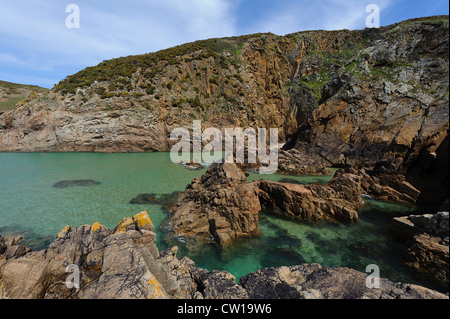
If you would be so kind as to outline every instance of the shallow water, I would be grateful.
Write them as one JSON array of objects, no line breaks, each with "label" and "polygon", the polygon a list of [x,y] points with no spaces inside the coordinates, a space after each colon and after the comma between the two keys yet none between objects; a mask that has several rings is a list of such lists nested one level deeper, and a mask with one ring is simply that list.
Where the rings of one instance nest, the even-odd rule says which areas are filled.
[{"label": "shallow water", "polygon": [[[368,264],[378,264],[382,277],[392,280],[420,284],[431,287],[424,279],[403,266],[401,258],[403,245],[394,240],[389,233],[389,226],[392,216],[407,215],[414,211],[414,207],[387,203],[366,199],[367,203],[360,213],[360,222],[350,225],[312,225],[302,224],[274,217],[267,213],[261,213],[260,229],[262,233],[260,237],[240,240],[229,247],[222,249],[214,245],[191,247],[177,241],[165,230],[164,222],[168,217],[159,205],[136,205],[128,202],[140,193],[168,194],[177,191],[182,191],[193,178],[202,175],[207,168],[193,171],[171,162],[168,153],[110,154],[88,153],[0,153],[0,234],[19,233],[25,237],[25,244],[39,250],[48,245],[57,233],[67,225],[74,227],[97,222],[112,229],[124,217],[131,216],[146,209],[157,229],[158,237],[158,246],[161,250],[176,245],[180,246],[179,256],[186,255],[194,260],[197,266],[208,269],[227,270],[238,278],[250,272],[265,267],[285,266],[303,263],[319,263],[324,266],[347,266],[363,272]],[[277,181],[289,178],[291,182],[306,183],[325,183],[332,177],[332,173],[328,176],[307,176],[259,175],[251,172],[248,180],[263,179]],[[101,183],[96,185],[55,188],[51,186],[61,180],[91,179]]]}]

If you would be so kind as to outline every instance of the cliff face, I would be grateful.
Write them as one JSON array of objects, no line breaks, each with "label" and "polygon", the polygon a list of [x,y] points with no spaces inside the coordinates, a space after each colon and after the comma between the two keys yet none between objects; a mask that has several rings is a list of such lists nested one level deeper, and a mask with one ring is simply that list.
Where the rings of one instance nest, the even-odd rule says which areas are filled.
[{"label": "cliff face", "polygon": [[448,15],[406,21],[379,29],[301,32],[283,36],[263,34],[199,41],[153,53],[110,60],[67,77],[49,92],[37,97],[31,97],[15,109],[0,116],[0,151],[83,151],[118,152],[169,151],[171,145],[168,137],[173,128],[179,126],[191,127],[194,119],[202,120],[204,127],[279,127],[280,141],[287,141],[286,149],[296,149],[330,165],[371,166],[383,161],[393,163],[416,186],[434,184],[428,195],[448,185],[448,157]]},{"label": "cliff face", "polygon": [[286,147],[302,150],[333,165],[364,166],[368,167],[383,163],[392,167],[391,172],[404,174],[411,183],[423,191],[419,200],[435,200],[438,205],[448,196],[448,130],[449,126],[448,77],[449,62],[448,57],[448,25],[439,25],[422,21],[407,21],[387,30],[382,30],[345,64],[340,64],[330,80],[322,86],[318,106],[299,128],[294,139]]}]

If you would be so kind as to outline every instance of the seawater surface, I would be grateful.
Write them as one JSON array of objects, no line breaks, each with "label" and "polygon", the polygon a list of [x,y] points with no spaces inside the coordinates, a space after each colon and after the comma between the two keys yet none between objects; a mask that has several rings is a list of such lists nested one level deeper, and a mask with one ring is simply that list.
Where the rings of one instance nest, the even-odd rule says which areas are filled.
[{"label": "seawater surface", "polygon": [[[129,203],[131,199],[142,193],[169,194],[175,191],[183,191],[192,178],[203,175],[207,168],[193,171],[171,162],[169,153],[106,154],[102,153],[0,153],[0,234],[18,233],[24,236],[24,244],[38,250],[47,246],[58,232],[67,225],[74,227],[97,222],[113,229],[121,219],[135,214],[146,209],[157,229],[158,246],[161,250],[176,245],[180,248],[178,256],[186,255],[196,262],[197,267],[229,271],[238,278],[248,273],[264,267],[288,266],[303,263],[316,263],[331,267],[346,266],[364,272],[369,264],[378,264],[382,277],[392,280],[419,284],[431,287],[424,278],[405,267],[401,258],[404,247],[390,235],[389,227],[392,217],[414,213],[415,207],[365,199],[367,203],[359,213],[360,221],[352,225],[343,224],[307,225],[275,217],[266,212],[261,213],[260,228],[262,235],[256,238],[242,239],[224,249],[211,245],[189,246],[175,239],[164,226],[168,216],[159,205],[138,205]],[[279,181],[287,178],[300,184],[315,183],[325,183],[332,178],[333,169],[329,176],[305,176],[261,175],[250,173],[249,180],[261,179]],[[51,187],[60,180],[92,179],[101,183],[97,185],[57,188]]]}]

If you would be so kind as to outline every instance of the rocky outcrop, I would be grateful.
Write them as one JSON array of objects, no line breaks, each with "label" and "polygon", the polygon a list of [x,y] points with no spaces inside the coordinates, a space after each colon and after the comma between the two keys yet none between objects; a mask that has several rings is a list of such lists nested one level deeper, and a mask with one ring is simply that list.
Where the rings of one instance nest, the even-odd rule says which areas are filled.
[{"label": "rocky outcrop", "polygon": [[415,203],[421,194],[422,193],[407,181],[405,176],[396,172],[396,166],[391,163],[385,162],[381,162],[376,164],[373,169],[360,169],[348,168],[344,169],[344,172],[359,176],[361,180],[361,187],[364,194],[380,200],[391,201],[403,203]]},{"label": "rocky outcrop", "polygon": [[[97,223],[82,226],[78,228],[65,227],[47,249],[18,256],[0,255],[0,298],[47,298],[51,299],[70,298],[137,298],[184,298],[196,289],[191,284],[189,268],[194,263],[187,258],[175,259],[176,249],[160,253],[155,244],[156,237],[153,224],[145,211],[132,217],[123,219],[113,231]],[[79,287],[70,290],[66,284],[67,278],[76,269],[79,274]],[[73,279],[72,284],[78,283]]]},{"label": "rocky outcrop", "polygon": [[311,159],[307,154],[303,154],[299,151],[295,149],[288,150],[290,151],[282,150],[279,152],[278,165],[278,169],[277,173],[281,174],[296,175],[328,175],[329,173],[325,166],[324,161]]},{"label": "rocky outcrop", "polygon": [[287,267],[271,268],[266,268],[250,274],[241,278],[239,284],[246,289],[251,299],[419,299],[440,298],[447,299],[448,296],[419,286],[399,283],[394,283],[381,278],[379,288],[368,288],[366,284],[367,275],[352,269],[343,267],[335,268],[331,268],[323,267],[317,264],[305,264]]},{"label": "rocky outcrop", "polygon": [[449,282],[449,212],[439,212],[435,214],[412,215],[394,218],[391,225],[391,231],[393,235],[405,242],[405,249],[404,258],[406,265],[426,275],[437,285],[448,288]]},{"label": "rocky outcrop", "polygon": [[[353,57],[345,63],[340,65],[330,56],[304,58],[300,62],[298,68],[303,71],[294,82],[301,88],[302,84],[317,89],[315,103],[304,108],[304,124],[300,126],[295,138],[286,145],[286,149],[294,148],[328,162],[328,165],[345,165],[353,167],[372,167],[383,161],[397,164],[397,174],[402,174],[413,187],[421,191],[417,201],[431,203],[440,203],[448,196],[449,188],[448,182],[449,142],[448,137],[449,121],[448,80],[447,71],[449,67],[448,54],[449,50],[448,25],[443,19],[441,25],[422,23],[418,20],[404,21],[390,30],[380,30],[376,38],[354,54],[346,52]],[[314,61],[320,67],[308,72],[310,64]],[[331,67],[336,68],[332,75],[325,69]]]},{"label": "rocky outcrop", "polygon": [[404,259],[405,259],[406,264],[419,272],[425,274],[438,285],[444,289],[448,289],[449,285],[449,238],[447,237],[444,239],[424,233],[416,235],[405,245],[407,246]]},{"label": "rocky outcrop", "polygon": [[335,221],[354,222],[358,220],[357,210],[362,206],[360,180],[359,176],[337,172],[332,180],[325,185],[301,185],[266,181],[262,180],[248,183],[244,171],[236,164],[214,163],[201,178],[194,179],[177,199],[174,206],[171,210],[170,226],[177,236],[201,242],[212,240],[223,246],[238,238],[258,235],[259,213],[263,208],[272,213],[298,221],[315,222]]},{"label": "rocky outcrop", "polygon": [[170,222],[170,226],[176,235],[197,241],[208,241],[212,239],[221,245],[227,245],[234,239],[247,236],[259,235],[258,224],[261,207],[258,196],[259,190],[256,183],[246,183],[246,175],[236,164],[214,163],[201,178],[194,179],[177,199],[174,206],[171,210],[172,214]]},{"label": "rocky outcrop", "polygon": [[358,221],[358,209],[362,207],[360,180],[358,176],[350,174],[344,174],[338,171],[333,179],[325,185],[301,185],[282,183],[263,181],[259,182],[261,204],[269,212],[291,219],[300,221],[313,222],[333,221],[352,222]]},{"label": "rocky outcrop", "polygon": [[156,236],[152,222],[146,212],[142,212],[132,217],[125,218],[112,230],[97,223],[74,228],[67,226],[59,232],[52,244],[46,249],[34,252],[27,251],[22,255],[7,255],[4,251],[17,245],[16,238],[0,236],[0,298],[25,299],[170,299],[310,299],[374,298],[445,299],[449,296],[420,286],[396,283],[381,278],[380,288],[368,289],[365,282],[367,275],[348,268],[328,268],[315,264],[263,269],[243,277],[237,283],[235,277],[225,271],[209,271],[195,267],[195,263],[187,257],[177,258],[177,246],[160,252],[155,244]]}]

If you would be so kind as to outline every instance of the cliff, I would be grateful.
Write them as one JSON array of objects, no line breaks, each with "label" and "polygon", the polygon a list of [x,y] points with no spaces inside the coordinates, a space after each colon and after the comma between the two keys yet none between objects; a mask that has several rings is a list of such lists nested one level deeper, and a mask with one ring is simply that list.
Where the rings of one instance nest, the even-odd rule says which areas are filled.
[{"label": "cliff", "polygon": [[[373,168],[381,163],[392,165],[394,174],[406,175],[406,180],[421,191],[418,201],[441,203],[448,195],[448,110],[449,106],[448,75],[449,62],[448,15],[410,20],[377,29],[326,31],[308,31],[279,36],[269,33],[199,41],[152,53],[109,60],[69,76],[44,95],[32,96],[12,110],[0,115],[0,151],[57,151],[137,152],[170,150],[169,135],[173,128],[181,126],[191,127],[194,119],[202,120],[204,127],[277,127],[286,150],[297,150],[314,161],[329,165]],[[291,171],[308,171],[288,165],[281,165]]]}]

